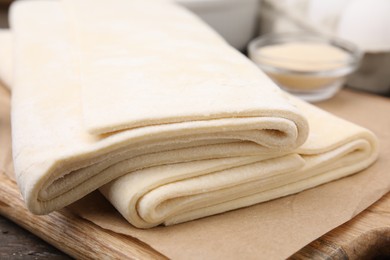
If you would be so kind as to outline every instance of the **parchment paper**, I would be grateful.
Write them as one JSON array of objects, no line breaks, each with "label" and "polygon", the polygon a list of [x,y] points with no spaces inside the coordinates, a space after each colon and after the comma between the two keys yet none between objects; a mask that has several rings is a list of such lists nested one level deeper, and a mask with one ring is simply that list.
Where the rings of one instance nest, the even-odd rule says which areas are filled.
[{"label": "parchment paper", "polygon": [[[123,219],[97,191],[69,207],[72,211],[100,226],[107,229],[134,237],[148,244],[155,249],[170,258],[177,259],[281,259],[289,256],[312,241],[334,228],[344,223],[373,203],[390,190],[390,121],[390,100],[350,91],[343,91],[336,98],[318,105],[340,116],[370,129],[376,133],[381,141],[381,152],[379,160],[368,169],[355,175],[290,196],[265,203],[186,223],[168,227],[159,227],[147,230],[136,229]],[[0,169],[12,177],[12,164],[10,156],[10,136],[8,116],[9,102],[9,92],[0,88]]]}]

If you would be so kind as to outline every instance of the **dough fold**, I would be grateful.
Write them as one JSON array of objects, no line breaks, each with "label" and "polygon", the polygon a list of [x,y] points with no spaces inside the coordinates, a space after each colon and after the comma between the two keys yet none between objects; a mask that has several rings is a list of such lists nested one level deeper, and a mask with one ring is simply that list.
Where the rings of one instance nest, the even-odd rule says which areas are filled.
[{"label": "dough fold", "polygon": [[[91,0],[77,1],[73,0],[51,1],[17,1],[11,8],[11,25],[13,40],[15,73],[12,82],[12,123],[13,155],[17,181],[28,208],[36,214],[45,214],[64,207],[98,188],[130,223],[141,228],[178,223],[231,210],[294,193],[349,175],[369,166],[378,156],[376,137],[369,131],[331,115],[284,93],[252,63],[232,48],[219,36],[189,12],[171,3],[161,1]],[[0,38],[0,45],[7,41]],[[0,71],[2,79],[7,76]]]}]

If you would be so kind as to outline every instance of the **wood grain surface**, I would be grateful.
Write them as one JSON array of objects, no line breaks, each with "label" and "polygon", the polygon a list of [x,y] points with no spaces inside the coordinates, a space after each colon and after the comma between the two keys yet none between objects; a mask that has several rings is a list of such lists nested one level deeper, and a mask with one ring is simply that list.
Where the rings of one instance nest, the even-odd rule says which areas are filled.
[{"label": "wood grain surface", "polygon": [[6,176],[0,173],[0,214],[8,218],[18,224],[69,255],[78,259],[93,259],[110,258],[123,259],[127,258],[148,259],[165,259],[165,257],[142,242],[129,237],[105,230],[85,220],[80,218],[65,210],[54,212],[48,215],[42,216],[33,215],[25,208],[24,203],[18,190],[17,185]]},{"label": "wood grain surface", "polygon": [[[123,259],[127,258],[144,259],[164,259],[164,256],[147,245],[135,239],[105,230],[64,210],[52,213],[45,216],[36,216],[27,211],[18,191],[16,184],[4,175],[0,173],[0,214],[10,219],[24,228],[32,232],[69,255],[79,259],[116,258]],[[291,259],[364,259],[383,257],[390,257],[390,192],[376,203],[347,223],[326,234],[310,244],[291,257]],[[37,260],[38,252],[33,250]],[[43,248],[44,256],[47,249]],[[23,237],[19,243],[23,243]],[[19,254],[21,252],[13,252]]]},{"label": "wood grain surface", "polygon": [[29,260],[36,259],[51,259],[66,260],[71,258],[52,246],[37,237],[9,220],[5,218],[0,216],[0,259],[9,259],[20,260],[25,259]]}]

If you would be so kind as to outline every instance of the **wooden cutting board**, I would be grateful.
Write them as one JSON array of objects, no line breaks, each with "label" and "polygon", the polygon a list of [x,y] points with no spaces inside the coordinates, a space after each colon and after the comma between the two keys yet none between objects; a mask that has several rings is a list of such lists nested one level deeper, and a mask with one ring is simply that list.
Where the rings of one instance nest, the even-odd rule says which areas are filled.
[{"label": "wooden cutting board", "polygon": [[326,259],[371,259],[375,258],[386,259],[390,259],[390,192],[383,198],[348,222],[326,234],[308,245],[290,258],[293,259],[303,259],[307,258]]},{"label": "wooden cutting board", "polygon": [[[4,175],[0,173],[0,214],[8,218],[73,257],[81,259],[99,259],[103,256],[120,259],[126,258],[143,259],[165,259],[166,257],[145,244],[133,238],[105,230],[88,221],[80,218],[65,210],[60,211],[44,216],[36,216],[27,211],[22,200],[16,184]],[[378,256],[390,256],[390,192],[380,200],[350,221],[330,232],[308,245],[291,257],[291,259],[305,259],[309,258],[324,259],[343,259],[372,258]]]}]

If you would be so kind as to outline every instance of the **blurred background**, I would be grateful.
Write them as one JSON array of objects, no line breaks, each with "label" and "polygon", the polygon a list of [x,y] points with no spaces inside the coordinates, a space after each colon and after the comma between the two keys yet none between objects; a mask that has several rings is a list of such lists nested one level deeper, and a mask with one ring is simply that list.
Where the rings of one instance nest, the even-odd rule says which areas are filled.
[{"label": "blurred background", "polygon": [[390,0],[269,0],[178,0],[178,2],[196,13],[226,38],[229,43],[244,52],[248,43],[251,39],[258,35],[273,33],[302,32],[321,35],[331,38],[336,37],[347,40],[357,45],[364,53],[361,65],[356,72],[348,77],[347,86],[383,95],[390,95]]},{"label": "blurred background", "polygon": [[7,19],[7,12],[9,4],[12,1],[0,0],[0,28],[4,28],[8,26]]},{"label": "blurred background", "polygon": [[[351,87],[383,95],[390,96],[390,0],[251,0],[175,0],[180,4],[194,12],[217,31],[234,47],[245,53],[248,43],[257,36],[270,33],[303,32],[329,37],[338,37],[349,41],[357,45],[364,53],[363,59],[359,69],[348,78],[347,85]],[[12,1],[0,0],[0,27],[7,27],[6,11]]]}]

